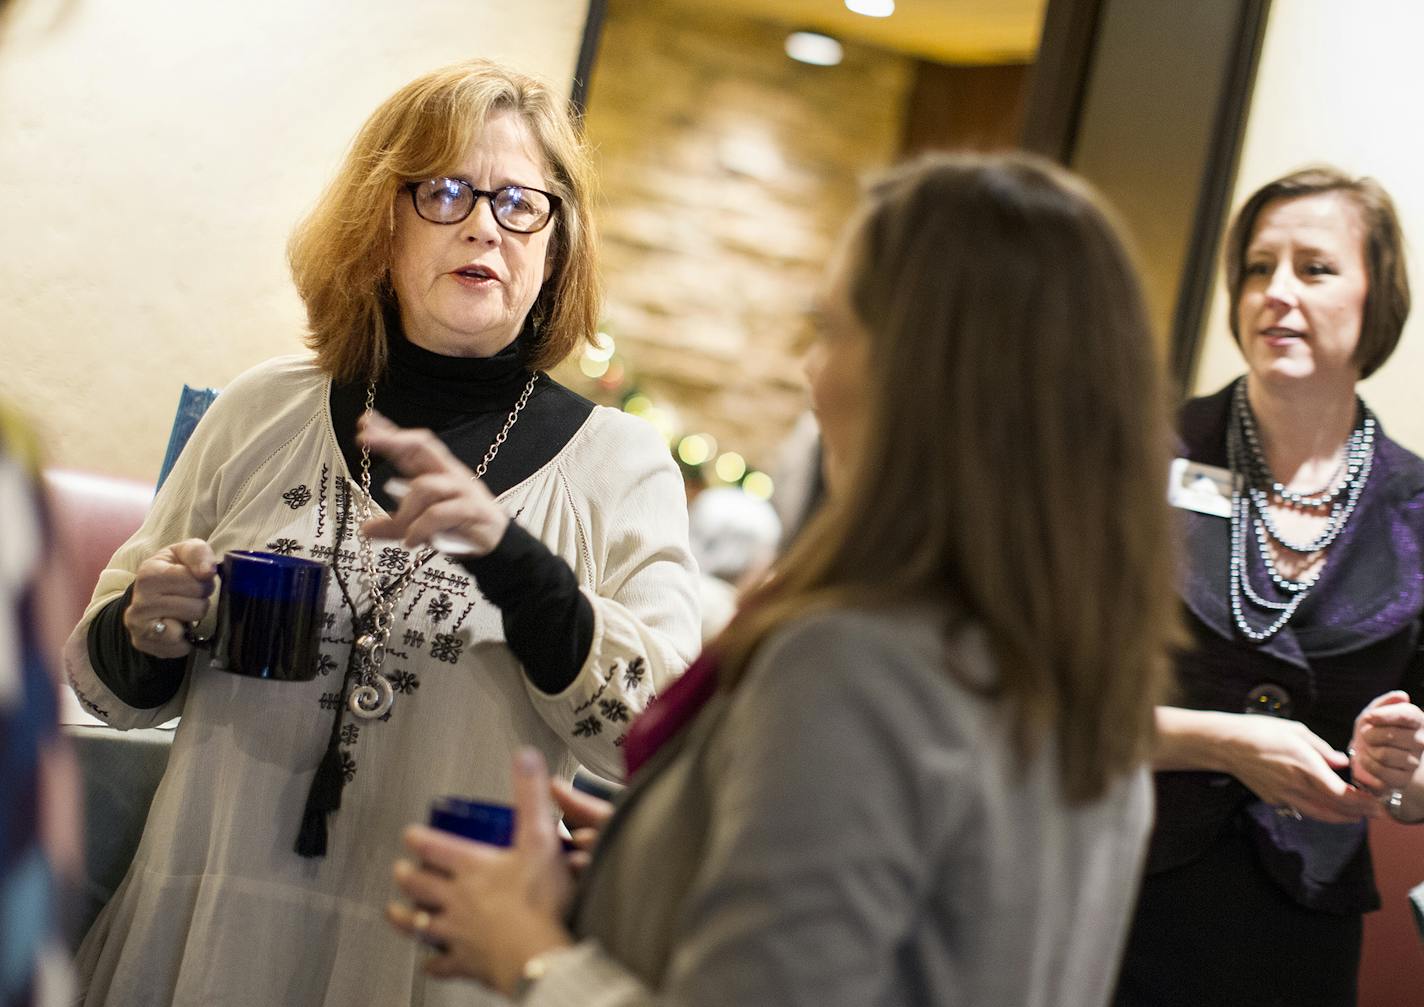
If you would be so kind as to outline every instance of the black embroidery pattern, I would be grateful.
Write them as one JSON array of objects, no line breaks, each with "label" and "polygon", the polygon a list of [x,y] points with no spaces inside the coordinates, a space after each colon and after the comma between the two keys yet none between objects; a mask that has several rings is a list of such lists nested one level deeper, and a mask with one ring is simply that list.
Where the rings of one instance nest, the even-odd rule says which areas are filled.
[{"label": "black embroidery pattern", "polygon": [[383,547],[377,559],[377,566],[380,570],[392,573],[399,573],[407,567],[408,552],[398,547]]},{"label": "black embroidery pattern", "polygon": [[341,756],[341,772],[346,782],[349,783],[353,780],[358,768],[353,756],[347,751],[342,751]]},{"label": "black embroidery pattern", "polygon": [[574,707],[573,713],[577,714],[582,713],[592,707],[602,696],[609,686],[610,682],[606,680],[586,701]]},{"label": "black embroidery pattern", "polygon": [[321,653],[318,658],[317,665],[317,673],[322,676],[326,676],[336,669],[338,665],[335,659],[327,653]]},{"label": "black embroidery pattern", "polygon": [[316,544],[311,547],[310,554],[313,559],[329,559],[334,567],[338,563],[354,569],[359,561],[358,555],[355,551],[346,549],[334,549],[330,546]]},{"label": "black embroidery pattern", "polygon": [[340,739],[341,743],[349,746],[357,744],[359,738],[360,730],[358,725],[352,723],[348,723],[343,725],[340,731]]},{"label": "black embroidery pattern", "polygon": [[630,711],[625,703],[615,698],[600,701],[599,706],[600,714],[607,720],[616,723],[624,723],[630,721]]},{"label": "black embroidery pattern", "polygon": [[319,703],[321,709],[326,710],[334,710],[338,708],[341,702],[341,692],[333,692],[331,693],[324,693],[320,696]]},{"label": "black embroidery pattern", "polygon": [[476,597],[469,602],[454,622],[457,627],[464,624],[464,623],[476,606],[480,596],[476,591]]},{"label": "black embroidery pattern", "polygon": [[433,621],[438,622],[448,619],[453,612],[453,608],[448,595],[442,592],[439,596],[431,601],[427,609],[427,614]]},{"label": "black embroidery pattern", "polygon": [[427,566],[421,572],[423,579],[429,583],[438,586],[441,590],[464,595],[473,584],[469,577],[450,574],[443,570],[431,568]]},{"label": "black embroidery pattern", "polygon": [[626,740],[626,734],[620,734],[613,742],[614,747],[619,748],[623,747]]},{"label": "black embroidery pattern", "polygon": [[267,544],[267,549],[272,552],[284,556],[292,556],[302,551],[303,547],[295,538],[279,538]]},{"label": "black embroidery pattern", "polygon": [[310,490],[304,483],[288,490],[282,494],[283,501],[293,510],[297,510],[309,503],[313,497]]},{"label": "black embroidery pattern", "polygon": [[326,500],[328,489],[329,466],[325,462],[322,466],[319,484],[316,537],[320,538],[323,534],[326,515]]},{"label": "black embroidery pattern", "polygon": [[329,631],[334,628],[337,618],[336,612],[324,612],[322,619],[324,629]]},{"label": "black embroidery pattern", "polygon": [[459,658],[465,642],[464,639],[453,633],[437,633],[431,640],[429,654],[431,658],[452,664],[456,663]]},{"label": "black embroidery pattern", "polygon": [[635,690],[641,685],[646,671],[646,662],[642,656],[638,656],[631,661],[624,670],[623,674],[625,688],[630,691]]},{"label": "black embroidery pattern", "polygon": [[413,629],[407,629],[404,634],[403,640],[404,645],[415,649],[419,649],[424,646],[426,639],[425,635],[421,632]]},{"label": "black embroidery pattern", "polygon": [[402,620],[408,620],[423,597],[428,587],[423,583],[418,583],[411,595],[402,616]]},{"label": "black embroidery pattern", "polygon": [[597,718],[590,716],[575,723],[573,733],[574,737],[591,737],[599,735],[603,729],[603,725]]},{"label": "black embroidery pattern", "polygon": [[390,677],[393,690],[398,693],[405,695],[413,694],[418,689],[420,684],[418,675],[404,670],[400,670],[393,673]]},{"label": "black embroidery pattern", "polygon": [[89,698],[79,687],[75,679],[70,675],[69,682],[71,687],[83,707],[93,714],[103,719],[107,720],[110,715],[108,711],[100,707]]}]

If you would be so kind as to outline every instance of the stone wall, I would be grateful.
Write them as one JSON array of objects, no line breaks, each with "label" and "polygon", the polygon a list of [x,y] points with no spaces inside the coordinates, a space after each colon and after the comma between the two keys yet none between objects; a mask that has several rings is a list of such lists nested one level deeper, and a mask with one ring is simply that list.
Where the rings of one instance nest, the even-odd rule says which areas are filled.
[{"label": "stone wall", "polygon": [[[600,223],[607,293],[606,326],[637,385],[658,403],[675,406],[684,432],[705,431],[758,466],[772,466],[776,447],[806,404],[800,360],[805,340],[804,312],[813,295],[829,247],[855,205],[861,178],[897,157],[913,60],[871,48],[847,45],[843,64],[830,69],[794,63],[784,53],[785,27],[633,0],[611,0],[590,93],[586,129],[596,149],[602,189]],[[613,395],[566,367],[559,375],[589,396],[608,402]]]}]

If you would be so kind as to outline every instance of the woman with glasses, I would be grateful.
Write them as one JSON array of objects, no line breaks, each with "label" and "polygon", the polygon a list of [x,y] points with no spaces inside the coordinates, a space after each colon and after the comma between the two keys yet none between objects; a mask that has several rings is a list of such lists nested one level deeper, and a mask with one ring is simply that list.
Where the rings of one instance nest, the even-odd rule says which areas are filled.
[{"label": "woman with glasses", "polygon": [[[518,757],[516,843],[504,851],[417,827],[406,835],[412,858],[394,871],[409,904],[390,907],[393,924],[443,946],[429,964],[437,975],[475,977],[532,1005],[770,1005],[820,1007],[887,1005],[1096,1007],[1110,994],[1151,816],[1147,769],[1154,702],[1162,696],[1173,617],[1168,513],[1160,492],[1168,442],[1159,368],[1137,281],[1110,222],[1082,184],[1036,159],[929,159],[876,183],[830,269],[819,307],[822,337],[808,368],[827,455],[828,500],[771,576],[683,678],[633,728],[624,747],[632,777],[574,896],[549,815],[548,783],[536,752]],[[597,822],[599,810],[562,794],[581,822]]]},{"label": "woman with glasses", "polygon": [[[651,426],[573,395],[544,371],[593,337],[597,308],[588,157],[563,101],[535,79],[475,61],[420,77],[383,104],[360,131],[340,173],[290,243],[291,268],[309,314],[311,356],[267,361],[231,382],[201,422],[140,531],[114,556],[65,655],[76,693],[95,715],[124,728],[183,718],[133,866],[78,953],[89,1004],[470,1004],[459,990],[425,986],[419,949],[392,938],[381,917],[398,829],[445,793],[507,799],[509,753],[532,745],[567,779],[579,762],[604,775],[621,774],[620,748],[631,720],[683,669],[700,639],[683,491],[676,466]],[[315,680],[275,684],[218,672],[185,639],[185,626],[203,618],[213,592],[215,558],[238,548],[316,559],[332,566]]]}]

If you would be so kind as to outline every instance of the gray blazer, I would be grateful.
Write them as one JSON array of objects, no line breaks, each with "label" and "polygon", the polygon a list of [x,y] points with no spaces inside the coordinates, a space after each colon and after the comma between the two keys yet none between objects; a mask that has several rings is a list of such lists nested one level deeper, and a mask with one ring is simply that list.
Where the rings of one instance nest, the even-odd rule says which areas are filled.
[{"label": "gray blazer", "polygon": [[1145,768],[1117,781],[1104,800],[1068,807],[1060,797],[1055,747],[1048,744],[1021,773],[992,702],[960,682],[991,683],[994,666],[978,630],[944,632],[944,618],[921,612],[832,612],[802,619],[769,639],[736,692],[716,698],[639,772],[603,837],[573,913],[580,945],[557,955],[524,1002],[530,1005],[805,1005],[809,1007],[875,1007],[905,1004],[1094,1007],[1111,993],[1150,822],[1150,786]]}]

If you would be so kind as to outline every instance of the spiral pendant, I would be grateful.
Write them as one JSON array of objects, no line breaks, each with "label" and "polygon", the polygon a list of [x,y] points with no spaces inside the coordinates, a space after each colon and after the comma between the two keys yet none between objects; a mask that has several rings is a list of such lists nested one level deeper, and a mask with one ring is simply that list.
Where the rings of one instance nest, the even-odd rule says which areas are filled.
[{"label": "spiral pendant", "polygon": [[394,691],[389,679],[382,675],[376,674],[373,682],[367,682],[356,687],[352,690],[348,700],[348,708],[353,715],[367,720],[379,718],[387,713],[393,704]]}]

